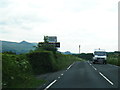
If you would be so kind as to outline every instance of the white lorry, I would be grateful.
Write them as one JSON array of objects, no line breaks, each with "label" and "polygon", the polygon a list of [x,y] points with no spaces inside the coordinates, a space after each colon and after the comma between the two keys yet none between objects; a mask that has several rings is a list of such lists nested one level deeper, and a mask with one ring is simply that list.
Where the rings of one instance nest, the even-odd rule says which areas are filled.
[{"label": "white lorry", "polygon": [[93,55],[93,62],[92,60],[93,64],[98,63],[107,64],[107,54],[105,50],[101,49],[95,49]]}]

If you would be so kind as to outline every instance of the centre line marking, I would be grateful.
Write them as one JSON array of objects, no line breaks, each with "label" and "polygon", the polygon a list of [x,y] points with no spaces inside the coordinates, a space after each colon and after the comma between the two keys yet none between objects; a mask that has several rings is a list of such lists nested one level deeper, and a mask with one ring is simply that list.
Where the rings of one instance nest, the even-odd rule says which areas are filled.
[{"label": "centre line marking", "polygon": [[72,65],[70,65],[67,69],[67,70],[71,68]]},{"label": "centre line marking", "polygon": [[46,90],[52,86],[57,80],[54,80],[52,83],[47,86],[44,90]]},{"label": "centre line marking", "polygon": [[112,85],[114,84],[107,78],[100,72],[98,73],[105,79]]},{"label": "centre line marking", "polygon": [[72,67],[75,62],[74,63],[70,65],[67,69],[67,70],[71,68],[71,65]]},{"label": "centre line marking", "polygon": [[61,75],[63,75],[62,73]]},{"label": "centre line marking", "polygon": [[96,68],[93,69],[98,70]]}]

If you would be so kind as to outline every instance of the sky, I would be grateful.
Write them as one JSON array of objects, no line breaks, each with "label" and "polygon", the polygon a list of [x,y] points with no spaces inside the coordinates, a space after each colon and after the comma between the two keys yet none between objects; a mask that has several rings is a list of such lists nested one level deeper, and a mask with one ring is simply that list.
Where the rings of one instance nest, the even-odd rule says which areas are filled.
[{"label": "sky", "polygon": [[90,53],[94,51],[94,49],[95,49],[99,48],[104,49],[109,52],[110,51],[117,51],[118,49],[118,1],[120,0],[0,0],[0,39],[6,41],[20,42],[24,40],[30,42],[43,42],[43,37],[46,36],[57,36],[57,41],[60,42],[60,47],[58,50],[62,52],[69,51],[73,53],[79,53],[79,45],[81,46],[80,48],[80,52],[83,53]]}]

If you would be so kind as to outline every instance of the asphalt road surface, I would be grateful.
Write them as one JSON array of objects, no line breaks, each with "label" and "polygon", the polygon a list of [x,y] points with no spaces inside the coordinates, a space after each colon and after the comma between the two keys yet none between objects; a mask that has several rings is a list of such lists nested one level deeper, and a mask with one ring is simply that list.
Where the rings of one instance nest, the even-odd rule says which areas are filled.
[{"label": "asphalt road surface", "polygon": [[47,85],[44,90],[45,90],[49,89],[48,90],[52,88],[118,88],[119,84],[118,86],[118,68],[120,68],[120,67],[114,65],[106,64],[107,65],[103,64],[92,64],[91,62],[87,61],[83,61],[81,62],[76,62],[69,66],[64,72],[60,74],[60,76]]}]

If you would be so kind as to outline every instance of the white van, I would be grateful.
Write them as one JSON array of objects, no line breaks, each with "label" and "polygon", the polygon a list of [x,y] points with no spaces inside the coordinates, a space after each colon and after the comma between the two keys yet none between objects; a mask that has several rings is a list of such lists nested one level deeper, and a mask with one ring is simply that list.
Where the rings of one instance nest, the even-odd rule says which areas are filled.
[{"label": "white van", "polygon": [[107,64],[107,54],[105,50],[97,49],[96,48],[93,54],[94,55],[93,58],[93,62],[92,60],[93,64],[98,63]]}]

